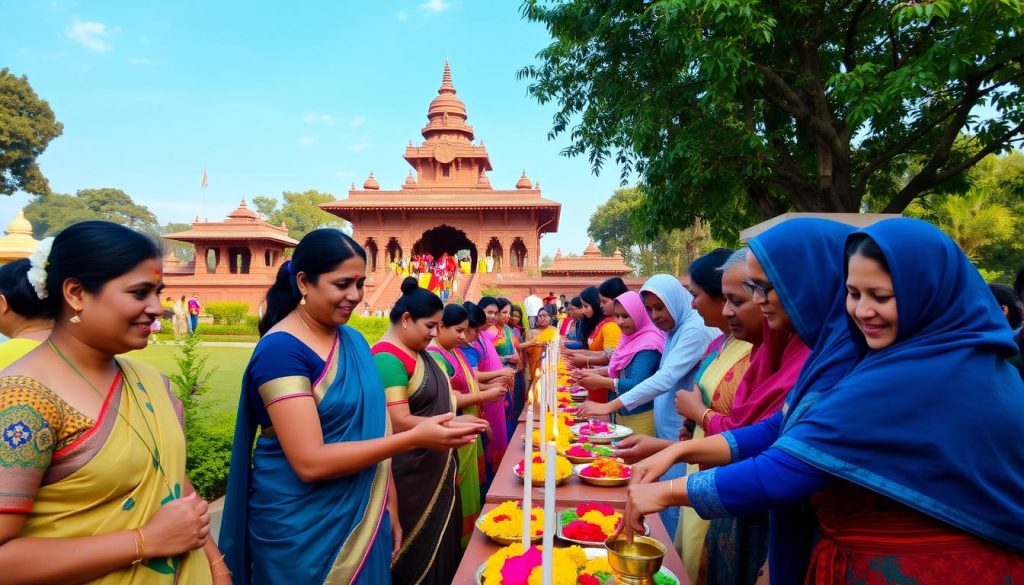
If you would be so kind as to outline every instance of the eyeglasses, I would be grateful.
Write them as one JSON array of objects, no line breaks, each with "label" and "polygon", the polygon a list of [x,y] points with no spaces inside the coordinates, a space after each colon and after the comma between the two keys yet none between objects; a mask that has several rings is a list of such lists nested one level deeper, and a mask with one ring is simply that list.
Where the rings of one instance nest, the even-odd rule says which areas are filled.
[{"label": "eyeglasses", "polygon": [[774,290],[774,287],[769,283],[759,283],[747,280],[741,283],[741,285],[746,292],[752,296],[756,294],[766,299],[767,299],[770,292]]}]

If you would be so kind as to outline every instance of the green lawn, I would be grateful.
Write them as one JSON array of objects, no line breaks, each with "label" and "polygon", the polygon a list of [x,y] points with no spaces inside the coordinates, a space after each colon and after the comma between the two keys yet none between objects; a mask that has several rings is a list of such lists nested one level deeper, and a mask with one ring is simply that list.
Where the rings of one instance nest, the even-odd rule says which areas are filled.
[{"label": "green lawn", "polygon": [[[204,408],[203,414],[212,423],[233,425],[236,412],[243,373],[253,350],[247,347],[203,347],[201,353],[209,356],[207,368],[214,371],[209,382],[209,389],[202,401]],[[179,353],[180,346],[160,344],[150,346],[143,350],[129,353],[128,357],[139,359],[153,366],[166,375],[177,372],[175,358]]]}]

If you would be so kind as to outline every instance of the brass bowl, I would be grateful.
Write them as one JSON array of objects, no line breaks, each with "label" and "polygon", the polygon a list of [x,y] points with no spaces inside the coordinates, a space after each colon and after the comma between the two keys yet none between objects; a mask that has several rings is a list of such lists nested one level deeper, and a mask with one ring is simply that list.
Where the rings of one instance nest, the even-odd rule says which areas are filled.
[{"label": "brass bowl", "polygon": [[621,534],[605,542],[608,553],[608,563],[620,583],[631,585],[637,585],[653,583],[653,576],[660,570],[666,551],[665,545],[650,537],[637,535],[633,536],[633,544],[627,544],[625,535]]}]

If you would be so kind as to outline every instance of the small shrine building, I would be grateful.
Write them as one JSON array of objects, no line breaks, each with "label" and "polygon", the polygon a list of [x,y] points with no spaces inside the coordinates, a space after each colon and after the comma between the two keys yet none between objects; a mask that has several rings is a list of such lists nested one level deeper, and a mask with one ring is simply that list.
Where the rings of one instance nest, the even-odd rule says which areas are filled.
[{"label": "small shrine building", "polygon": [[23,210],[19,209],[16,215],[7,226],[6,233],[0,240],[0,265],[9,263],[15,260],[32,256],[40,243],[32,237],[32,225],[24,216]]},{"label": "small shrine building", "polygon": [[194,244],[195,254],[192,261],[184,264],[172,254],[164,259],[165,283],[165,295],[177,300],[182,295],[198,294],[201,303],[225,301],[246,301],[254,314],[265,296],[267,290],[274,281],[279,267],[284,261],[284,250],[295,247],[298,242],[289,236],[286,226],[275,226],[264,220],[248,206],[243,198],[238,208],[231,212],[223,222],[194,221],[190,230],[163,235],[166,239]]}]

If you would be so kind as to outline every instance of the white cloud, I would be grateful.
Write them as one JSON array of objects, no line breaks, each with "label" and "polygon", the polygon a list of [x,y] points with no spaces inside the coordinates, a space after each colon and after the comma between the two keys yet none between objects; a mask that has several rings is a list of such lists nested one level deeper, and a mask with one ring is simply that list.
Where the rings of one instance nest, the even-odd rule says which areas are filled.
[{"label": "white cloud", "polygon": [[366,121],[365,117],[360,115],[356,115],[358,116],[353,117],[349,123],[350,127],[355,128],[362,126]]},{"label": "white cloud", "polygon": [[408,20],[410,15],[409,14],[406,10],[399,10],[396,15],[396,19],[400,21],[404,21]]},{"label": "white cloud", "polygon": [[316,137],[306,135],[302,135],[298,140],[298,145],[303,146],[309,146],[313,144],[317,141]]},{"label": "white cloud", "polygon": [[451,4],[445,0],[429,0],[419,5],[421,9],[431,12],[439,13],[444,11],[451,7]]},{"label": "white cloud", "polygon": [[302,117],[306,123],[322,123],[333,126],[334,122],[334,119],[332,115],[325,113],[311,112]]},{"label": "white cloud", "polygon": [[364,140],[351,145],[348,149],[352,152],[359,152],[367,150],[371,146],[369,142]]},{"label": "white cloud", "polygon": [[71,39],[93,52],[105,52],[110,50],[114,47],[110,41],[111,34],[119,31],[116,27],[108,28],[105,24],[94,21],[81,21],[76,17],[73,23],[67,30],[67,36]]}]

